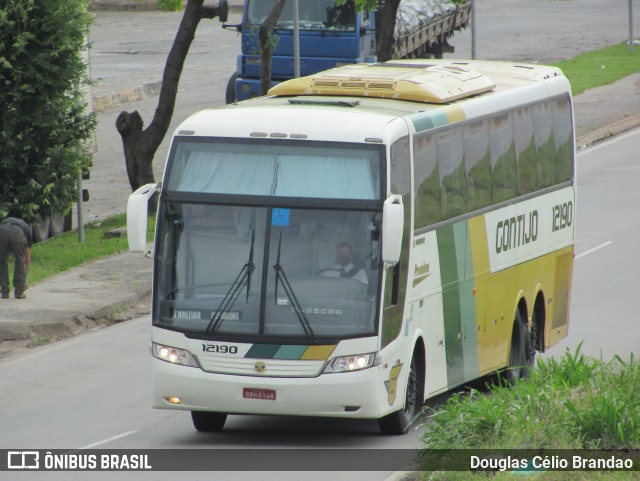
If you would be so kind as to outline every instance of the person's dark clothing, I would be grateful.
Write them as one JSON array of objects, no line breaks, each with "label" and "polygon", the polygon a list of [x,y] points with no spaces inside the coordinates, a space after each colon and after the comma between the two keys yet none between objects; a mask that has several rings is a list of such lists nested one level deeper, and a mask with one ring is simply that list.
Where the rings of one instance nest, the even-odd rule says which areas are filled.
[{"label": "person's dark clothing", "polygon": [[27,223],[20,219],[9,217],[0,222],[0,286],[2,297],[8,297],[9,291],[9,283],[7,257],[12,252],[15,258],[13,282],[15,290],[15,296],[19,297],[23,296],[26,286],[26,278],[27,272],[26,261],[27,249],[31,249],[33,242],[32,232],[30,227]]}]

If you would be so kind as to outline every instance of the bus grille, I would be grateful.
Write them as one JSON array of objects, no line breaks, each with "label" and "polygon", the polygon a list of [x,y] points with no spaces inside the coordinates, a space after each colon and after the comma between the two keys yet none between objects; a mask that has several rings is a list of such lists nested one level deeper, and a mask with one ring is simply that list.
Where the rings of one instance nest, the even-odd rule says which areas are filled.
[{"label": "bus grille", "polygon": [[325,363],[324,361],[290,360],[266,359],[256,359],[210,356],[199,356],[199,361],[204,371],[212,373],[250,376],[271,377],[314,377],[319,375]]}]

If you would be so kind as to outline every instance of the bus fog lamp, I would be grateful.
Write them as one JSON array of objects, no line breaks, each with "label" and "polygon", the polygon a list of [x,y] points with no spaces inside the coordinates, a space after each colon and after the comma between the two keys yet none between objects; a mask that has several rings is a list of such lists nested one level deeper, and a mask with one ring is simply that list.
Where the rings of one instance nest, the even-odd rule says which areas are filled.
[{"label": "bus fog lamp", "polygon": [[329,373],[350,372],[357,371],[369,368],[379,364],[378,353],[368,353],[366,354],[361,354],[349,356],[336,357],[329,362],[325,368],[324,373]]},{"label": "bus fog lamp", "polygon": [[154,357],[163,361],[176,364],[193,367],[198,367],[198,366],[191,354],[185,350],[153,343],[152,347]]}]

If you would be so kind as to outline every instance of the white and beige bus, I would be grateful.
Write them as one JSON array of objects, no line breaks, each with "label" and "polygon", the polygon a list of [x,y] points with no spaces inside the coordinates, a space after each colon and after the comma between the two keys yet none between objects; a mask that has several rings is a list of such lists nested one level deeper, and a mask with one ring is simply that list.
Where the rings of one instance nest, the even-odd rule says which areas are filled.
[{"label": "white and beige bus", "polygon": [[[153,407],[191,411],[196,430],[221,431],[228,414],[295,415],[378,419],[382,433],[404,434],[426,398],[501,369],[511,381],[525,374],[537,351],[543,351],[567,335],[576,212],[573,115],[569,82],[558,68],[498,62],[435,60],[413,60],[347,66],[279,84],[265,97],[198,112],[182,123],[173,139],[160,194],[155,241],[152,321]],[[130,249],[145,249],[146,202],[157,186],[149,184],[131,195],[128,210]]]}]

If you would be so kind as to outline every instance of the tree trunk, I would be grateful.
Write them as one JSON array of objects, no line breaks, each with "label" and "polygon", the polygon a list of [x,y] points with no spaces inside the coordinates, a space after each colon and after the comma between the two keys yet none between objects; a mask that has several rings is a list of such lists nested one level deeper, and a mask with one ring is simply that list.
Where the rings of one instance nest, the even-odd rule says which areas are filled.
[{"label": "tree trunk", "polygon": [[[132,191],[147,183],[155,182],[153,170],[153,158],[170,125],[175,105],[179,81],[190,46],[194,38],[197,27],[201,19],[219,17],[226,18],[227,7],[225,3],[217,7],[204,6],[204,0],[188,0],[179,28],[165,65],[158,103],[153,119],[147,128],[143,130],[144,123],[140,115],[137,111],[130,113],[122,111],[117,118],[116,127],[122,138],[127,172]],[[149,204],[150,211],[154,212],[157,206],[157,199],[154,194]]]},{"label": "tree trunk", "polygon": [[262,95],[266,95],[270,87],[271,79],[272,51],[273,53],[274,43],[278,41],[272,34],[274,28],[282,12],[286,0],[277,0],[269,14],[260,28],[259,33],[259,37],[261,52],[261,68],[260,87]]},{"label": "tree trunk", "polygon": [[377,33],[377,44],[376,51],[378,62],[384,62],[393,59],[394,35],[394,31],[395,27],[397,10],[400,2],[400,0],[385,0],[378,18]]}]

